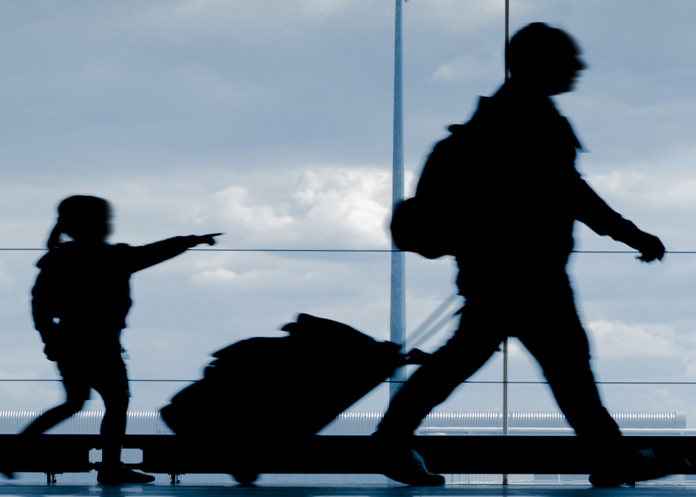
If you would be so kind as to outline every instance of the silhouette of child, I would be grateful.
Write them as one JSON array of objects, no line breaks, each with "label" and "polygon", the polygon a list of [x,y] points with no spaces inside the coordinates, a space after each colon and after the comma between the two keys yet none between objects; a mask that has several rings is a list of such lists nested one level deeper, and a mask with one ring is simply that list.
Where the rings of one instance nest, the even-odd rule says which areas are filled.
[{"label": "silhouette of child", "polygon": [[[44,351],[48,359],[57,363],[66,393],[66,401],[41,415],[24,430],[23,435],[38,435],[80,411],[92,388],[102,396],[105,406],[105,414],[101,427],[103,442],[103,461],[99,469],[98,482],[106,484],[153,482],[154,477],[127,469],[120,461],[122,440],[125,434],[127,411],[130,396],[126,367],[122,357],[121,332],[126,326],[125,319],[132,304],[129,285],[130,276],[136,272],[172,258],[199,244],[214,245],[218,233],[199,236],[180,236],[137,247],[121,244],[110,245],[105,241],[111,230],[111,208],[106,200],[91,196],[72,196],[60,202],[57,222],[48,239],[48,253],[36,263],[40,271],[32,292],[32,311],[35,325],[45,345]],[[73,241],[62,241],[63,234],[69,236]]]}]

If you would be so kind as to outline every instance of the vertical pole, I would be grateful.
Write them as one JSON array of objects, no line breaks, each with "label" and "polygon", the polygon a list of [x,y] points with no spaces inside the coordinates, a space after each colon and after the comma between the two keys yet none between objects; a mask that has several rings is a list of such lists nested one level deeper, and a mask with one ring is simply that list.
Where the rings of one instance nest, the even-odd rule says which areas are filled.
[{"label": "vertical pole", "polygon": [[[509,45],[509,0],[505,0],[505,51],[506,53]],[[504,78],[507,83],[509,77],[509,69],[507,57],[505,57],[505,76]]]},{"label": "vertical pole", "polygon": [[[393,209],[404,197],[403,143],[402,76],[402,0],[396,0],[395,33],[394,93],[393,151],[393,179],[392,202]],[[399,251],[392,240],[391,273],[390,333],[390,340],[405,347],[405,286],[404,282],[405,264],[404,253]],[[390,383],[390,401],[406,380],[404,368],[398,368],[392,377],[392,383]]]},{"label": "vertical pole", "polygon": [[[506,337],[503,342],[503,424],[503,434],[505,437],[508,433],[508,337]],[[505,52],[507,53],[509,42],[509,0],[505,0]],[[505,81],[507,82],[509,78],[509,69],[507,61],[507,57],[505,57]],[[508,485],[508,475],[503,473],[503,485]]]},{"label": "vertical pole", "polygon": [[[508,338],[506,337],[503,342],[503,411],[502,415],[503,427],[503,436],[508,435]],[[502,485],[508,485],[508,474],[502,474]]]}]

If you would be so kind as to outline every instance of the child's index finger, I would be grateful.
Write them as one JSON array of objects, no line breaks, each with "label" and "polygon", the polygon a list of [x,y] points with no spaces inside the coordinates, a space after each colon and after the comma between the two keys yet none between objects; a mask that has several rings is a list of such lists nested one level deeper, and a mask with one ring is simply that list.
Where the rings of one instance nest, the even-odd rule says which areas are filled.
[{"label": "child's index finger", "polygon": [[224,233],[214,233],[210,234],[207,234],[200,237],[203,241],[202,243],[206,243],[211,246],[216,244],[214,243],[216,243],[215,237],[218,236],[222,235]]}]

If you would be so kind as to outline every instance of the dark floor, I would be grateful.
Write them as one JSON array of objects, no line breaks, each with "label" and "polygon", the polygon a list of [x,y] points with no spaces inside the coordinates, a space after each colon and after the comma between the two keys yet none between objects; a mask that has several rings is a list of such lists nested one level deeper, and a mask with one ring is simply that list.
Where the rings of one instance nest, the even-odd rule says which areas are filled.
[{"label": "dark floor", "polygon": [[57,484],[47,485],[12,483],[0,484],[0,496],[93,496],[124,497],[128,496],[145,497],[212,497],[216,496],[255,497],[331,497],[335,496],[378,497],[404,496],[483,497],[511,496],[518,497],[546,496],[551,497],[612,497],[616,496],[629,497],[668,497],[692,495],[696,490],[696,486],[668,485],[653,484],[609,489],[599,489],[586,485],[549,485],[545,486],[528,484],[520,485],[470,485],[452,484],[441,487],[416,488],[399,485],[368,485],[313,487],[307,486],[270,486],[244,487],[231,484],[225,486],[175,485],[138,485],[115,487],[92,485]]}]

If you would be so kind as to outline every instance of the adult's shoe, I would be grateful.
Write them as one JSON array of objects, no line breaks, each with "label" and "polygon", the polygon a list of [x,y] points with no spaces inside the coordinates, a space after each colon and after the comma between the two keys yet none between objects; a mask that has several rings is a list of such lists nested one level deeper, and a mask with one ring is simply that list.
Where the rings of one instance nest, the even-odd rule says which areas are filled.
[{"label": "adult's shoe", "polygon": [[155,478],[156,477],[131,470],[122,465],[113,467],[99,469],[97,479],[98,483],[106,485],[137,484],[144,484],[154,482]]},{"label": "adult's shoe", "polygon": [[655,456],[651,447],[630,450],[624,458],[616,458],[613,463],[607,460],[592,465],[589,481],[593,486],[602,487],[611,487],[660,478],[677,473],[690,472],[690,464],[688,460],[679,456],[669,456],[665,457]]},{"label": "adult's shoe", "polygon": [[418,452],[412,449],[401,448],[389,451],[387,458],[384,462],[386,466],[382,474],[398,482],[414,486],[440,486],[445,484],[445,478],[441,475],[429,472],[426,467],[423,459]]}]

